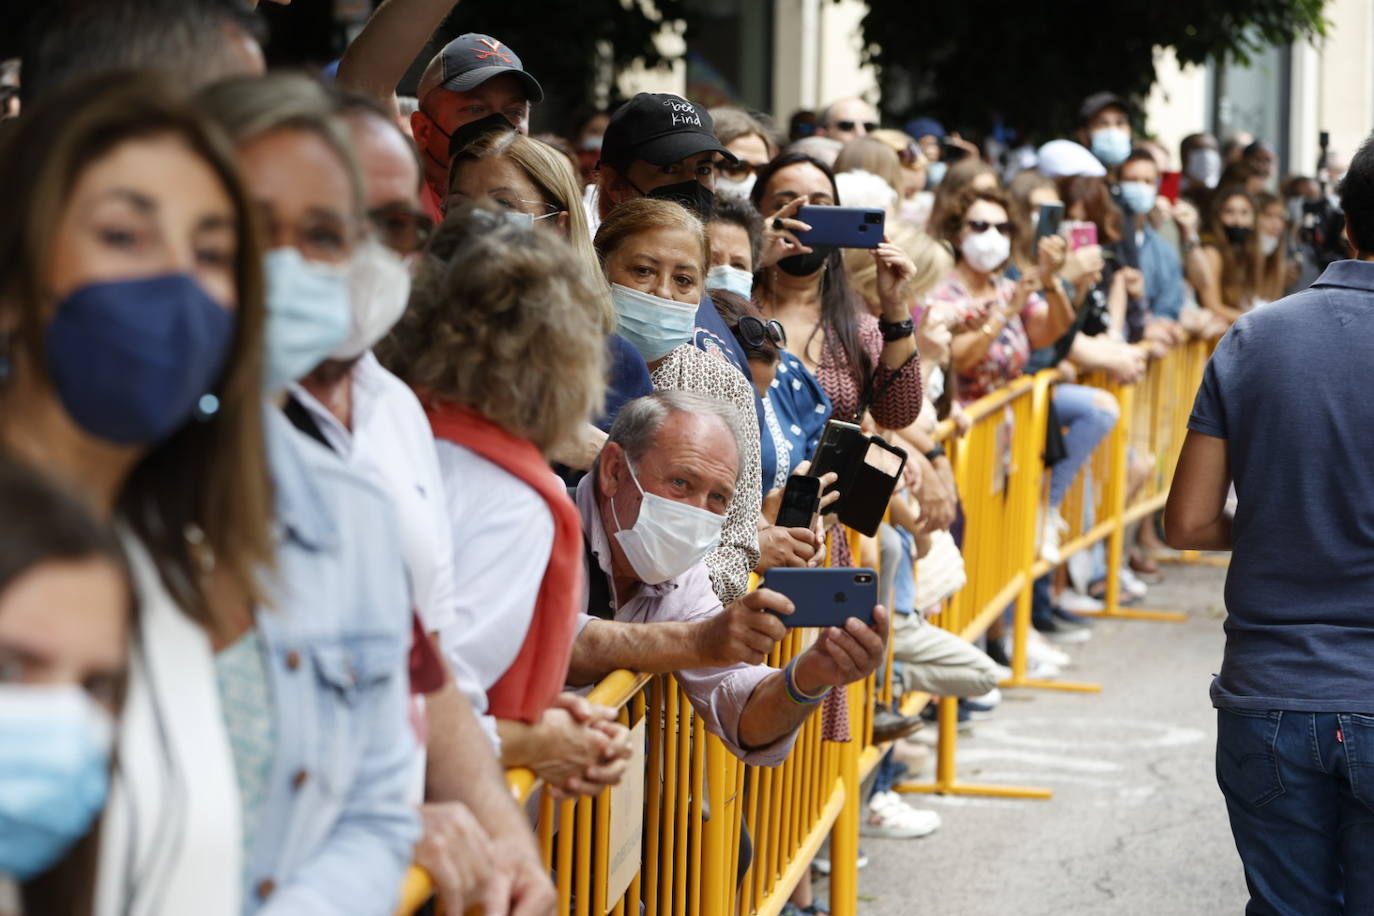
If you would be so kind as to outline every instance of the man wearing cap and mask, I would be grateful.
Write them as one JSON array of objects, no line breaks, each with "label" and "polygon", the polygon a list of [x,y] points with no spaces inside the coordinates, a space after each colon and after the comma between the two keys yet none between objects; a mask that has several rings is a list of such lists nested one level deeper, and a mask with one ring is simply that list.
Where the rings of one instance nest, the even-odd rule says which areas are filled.
[{"label": "man wearing cap and mask", "polygon": [[[1090,150],[1106,169],[1113,199],[1122,212],[1124,222],[1130,226],[1135,215],[1121,196],[1119,185],[1116,179],[1117,170],[1132,153],[1132,132],[1128,104],[1122,97],[1110,92],[1098,92],[1089,96],[1080,107],[1079,142]],[[1125,232],[1118,246],[1122,263],[1127,267],[1139,268],[1139,259],[1134,234]]]},{"label": "man wearing cap and mask", "polygon": [[[421,196],[424,209],[436,223],[442,220],[441,204],[447,193],[448,168],[454,151],[453,134],[464,126],[483,121],[493,124],[507,123],[527,135],[530,104],[543,100],[542,86],[525,70],[518,54],[498,39],[481,33],[467,33],[447,43],[427,64],[416,89],[420,107],[408,117],[411,131],[423,158],[425,184]],[[335,78],[337,87],[374,98],[400,119],[394,92],[409,66],[454,5],[454,0],[385,0],[345,52]]]}]

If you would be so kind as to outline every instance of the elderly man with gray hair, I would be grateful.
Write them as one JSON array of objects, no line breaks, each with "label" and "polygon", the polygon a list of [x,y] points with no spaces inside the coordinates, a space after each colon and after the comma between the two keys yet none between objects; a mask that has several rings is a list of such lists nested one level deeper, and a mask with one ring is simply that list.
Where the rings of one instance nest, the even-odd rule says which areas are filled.
[{"label": "elderly man with gray hair", "polygon": [[740,439],[733,407],[708,397],[683,391],[662,391],[623,406],[593,469],[577,489],[589,567],[588,603],[574,647],[569,677],[573,685],[586,685],[616,669],[675,674],[707,729],[721,738],[732,752],[749,764],[776,765],[785,760],[799,728],[830,689],[863,679],[883,661],[889,617],[882,607],[875,608],[873,627],[851,617],[842,628],[826,628],[812,647],[783,672],[764,665],[766,656],[787,631],[777,614],[790,614],[794,607],[784,595],[762,588],[723,608],[713,590],[703,559],[716,543],[739,476]]}]

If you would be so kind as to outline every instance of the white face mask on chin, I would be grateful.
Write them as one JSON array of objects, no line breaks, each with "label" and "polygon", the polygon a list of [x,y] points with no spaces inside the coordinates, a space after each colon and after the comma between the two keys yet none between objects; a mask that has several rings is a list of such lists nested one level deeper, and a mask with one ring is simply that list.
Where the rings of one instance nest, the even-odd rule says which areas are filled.
[{"label": "white face mask on chin", "polygon": [[638,517],[632,528],[624,529],[620,523],[612,501],[611,508],[617,528],[614,536],[640,580],[647,584],[660,584],[683,574],[697,564],[718,545],[726,517],[644,491],[627,459],[626,466],[642,498]]}]

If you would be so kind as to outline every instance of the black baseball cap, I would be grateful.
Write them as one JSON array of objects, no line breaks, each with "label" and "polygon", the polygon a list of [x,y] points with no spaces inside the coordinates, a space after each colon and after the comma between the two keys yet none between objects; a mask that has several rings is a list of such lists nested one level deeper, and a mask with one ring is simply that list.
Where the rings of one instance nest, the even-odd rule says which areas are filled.
[{"label": "black baseball cap", "polygon": [[643,160],[657,166],[670,165],[702,152],[713,151],[723,154],[729,162],[735,163],[739,160],[719,142],[714,133],[713,122],[707,111],[676,95],[657,93],[639,93],[621,106],[610,117],[601,148],[601,160],[614,166],[623,166],[635,160]]},{"label": "black baseball cap", "polygon": [[1080,108],[1079,114],[1080,122],[1085,125],[1103,110],[1109,107],[1118,107],[1129,116],[1131,112],[1131,107],[1124,98],[1114,93],[1105,91],[1092,94],[1085,99]]},{"label": "black baseball cap", "polygon": [[540,102],[543,98],[542,88],[535,78],[526,71],[518,55],[508,46],[490,36],[477,33],[468,33],[452,40],[430,61],[418,83],[417,96],[422,100],[435,89],[444,89],[457,92],[469,91],[498,75],[511,74],[517,77],[523,85],[531,102]]}]

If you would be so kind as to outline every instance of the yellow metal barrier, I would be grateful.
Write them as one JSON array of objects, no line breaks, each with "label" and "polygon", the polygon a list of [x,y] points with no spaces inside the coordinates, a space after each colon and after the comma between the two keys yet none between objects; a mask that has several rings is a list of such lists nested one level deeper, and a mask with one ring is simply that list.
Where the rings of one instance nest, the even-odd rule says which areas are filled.
[{"label": "yellow metal barrier", "polygon": [[[822,741],[820,714],[808,718],[787,761],[776,768],[745,766],[703,727],[674,677],[615,672],[597,685],[588,699],[618,709],[623,725],[644,723],[647,736],[641,866],[623,894],[608,900],[610,794],[562,802],[540,793],[537,840],[559,892],[559,912],[583,916],[686,916],[690,914],[776,916],[828,835],[831,841],[830,909],[837,916],[855,916],[858,898],[857,869],[861,784],[885,751],[872,741],[873,703],[893,701],[891,648],[881,686],[874,676],[845,690],[853,739],[845,744]],[[937,434],[950,453],[966,519],[964,554],[968,583],[931,621],[969,641],[979,638],[1008,607],[1013,607],[1013,686],[1095,690],[1097,686],[1026,678],[1025,645],[1030,628],[1031,585],[1049,566],[1036,556],[1036,534],[1045,478],[1042,453],[1052,387],[1063,379],[1055,369],[1018,380],[967,408],[973,427],[957,440],[948,421]],[[1095,453],[1063,504],[1071,530],[1061,549],[1065,557],[1105,539],[1108,543],[1108,593],[1105,612],[1115,616],[1165,616],[1119,608],[1117,575],[1124,552],[1124,527],[1162,507],[1186,429],[1187,416],[1208,355],[1208,345],[1195,341],[1150,364],[1144,380],[1130,387],[1092,376],[1084,380],[1114,394],[1121,407],[1121,421]],[[939,703],[939,749],[934,783],[898,786],[901,791],[1048,799],[1048,789],[963,783],[957,776],[957,700],[948,697]],[[427,874],[413,867],[405,880],[398,916],[414,913],[434,892]],[[1131,449],[1156,458],[1152,473],[1128,505],[1127,464]],[[806,648],[815,633],[792,631],[773,651],[768,664],[781,668]],[[540,788],[533,772],[509,771],[508,783],[517,800],[528,803]],[[1083,531],[1082,510],[1088,500],[1095,508],[1093,526]],[[862,547],[852,531],[851,551],[857,563]]]}]

